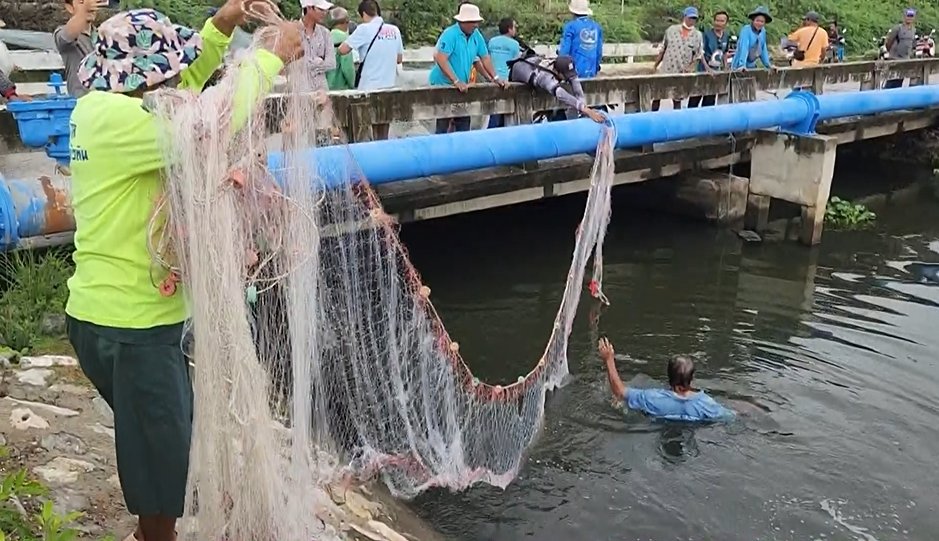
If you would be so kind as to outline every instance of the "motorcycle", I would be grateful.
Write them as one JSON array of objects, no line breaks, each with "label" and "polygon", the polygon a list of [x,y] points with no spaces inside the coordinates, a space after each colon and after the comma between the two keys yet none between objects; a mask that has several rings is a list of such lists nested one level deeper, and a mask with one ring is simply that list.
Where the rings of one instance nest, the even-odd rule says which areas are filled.
[{"label": "motorcycle", "polygon": [[935,57],[935,38],[934,38],[936,30],[934,28],[928,35],[921,35],[917,34],[915,37],[915,45],[914,58],[930,58]]},{"label": "motorcycle", "polygon": [[732,63],[733,55],[736,49],[736,36],[729,36],[727,50],[719,49],[715,51],[706,59],[707,65],[710,69],[718,71],[725,69]]},{"label": "motorcycle", "polygon": [[798,47],[798,43],[791,41],[787,38],[783,37],[780,42],[780,49],[784,52],[787,64],[791,66],[794,60],[794,54]]},{"label": "motorcycle", "polygon": [[887,36],[885,35],[878,39],[875,38],[874,41],[878,46],[878,60],[887,60],[890,56],[889,51],[886,46]]},{"label": "motorcycle", "polygon": [[724,69],[728,69],[732,64],[734,56],[737,50],[737,42],[738,40],[736,35],[732,35],[729,37],[727,51],[723,55],[723,59]]},{"label": "motorcycle", "polygon": [[839,49],[843,51],[846,46],[846,40],[845,35],[847,32],[846,28],[840,32],[837,38],[829,40],[829,47],[826,54],[825,63],[836,63],[840,61],[838,53]]}]

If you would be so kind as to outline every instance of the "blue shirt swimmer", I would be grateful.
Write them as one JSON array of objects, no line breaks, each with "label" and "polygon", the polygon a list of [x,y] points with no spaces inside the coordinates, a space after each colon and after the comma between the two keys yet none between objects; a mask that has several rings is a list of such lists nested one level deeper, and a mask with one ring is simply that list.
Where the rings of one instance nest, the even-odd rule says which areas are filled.
[{"label": "blue shirt swimmer", "polygon": [[629,409],[638,410],[654,417],[673,421],[702,422],[728,420],[734,418],[734,412],[718,403],[703,391],[697,391],[692,388],[692,382],[694,375],[694,362],[689,358],[681,356],[673,358],[668,362],[667,371],[670,389],[645,389],[627,388],[620,378],[615,365],[613,347],[607,338],[601,338],[598,347],[601,358],[605,363],[610,389],[616,397],[622,397]]}]

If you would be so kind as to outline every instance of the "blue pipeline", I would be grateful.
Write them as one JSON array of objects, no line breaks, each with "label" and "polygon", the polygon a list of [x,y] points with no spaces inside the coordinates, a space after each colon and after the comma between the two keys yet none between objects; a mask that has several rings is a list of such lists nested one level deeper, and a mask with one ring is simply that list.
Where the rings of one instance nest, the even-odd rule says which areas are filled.
[{"label": "blue pipeline", "polygon": [[[593,151],[600,134],[600,125],[586,119],[448,134],[444,136],[427,136],[371,142],[318,149],[309,155],[327,185],[363,177],[376,184],[574,155]],[[613,115],[609,118],[617,132],[616,146],[622,149],[657,143],[776,127],[797,134],[813,133],[817,121],[909,109],[917,109],[939,105],[939,86],[917,86],[905,88],[871,91],[836,93],[817,97],[808,92],[794,92],[785,99],[682,110]],[[275,171],[283,166],[283,156],[271,153],[268,166]]]},{"label": "blue pipeline", "polygon": [[[312,150],[304,158],[312,162],[327,186],[334,186],[349,180],[365,179],[374,184],[378,184],[573,155],[592,152],[600,135],[601,127],[589,119],[569,121],[363,143]],[[617,131],[616,147],[629,148],[648,144],[778,127],[782,130],[797,134],[813,133],[817,121],[909,109],[917,109],[939,105],[939,86],[918,86],[897,89],[829,94],[817,97],[809,93],[795,92],[785,99],[673,111],[664,111],[611,116],[610,121]],[[15,239],[44,234],[45,221],[35,215],[48,204],[41,191],[35,192],[38,201],[20,202],[14,207],[10,189],[0,189],[0,249],[16,245]],[[286,161],[281,153],[272,153],[267,161],[276,176]]]}]

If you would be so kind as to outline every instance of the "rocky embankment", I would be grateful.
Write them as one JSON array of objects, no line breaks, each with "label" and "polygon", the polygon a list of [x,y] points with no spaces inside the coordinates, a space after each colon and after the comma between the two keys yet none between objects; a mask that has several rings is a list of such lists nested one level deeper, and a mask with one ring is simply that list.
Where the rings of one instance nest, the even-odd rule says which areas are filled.
[{"label": "rocky embankment", "polygon": [[[32,476],[46,486],[56,511],[61,515],[75,511],[84,513],[75,525],[82,539],[102,539],[109,535],[121,540],[134,529],[134,518],[125,510],[117,476],[114,449],[113,415],[109,407],[85,379],[74,357],[55,355],[16,358],[9,354],[0,354],[0,445],[9,451],[2,469],[8,472],[17,468],[26,468]],[[416,516],[377,487],[361,487],[354,489],[329,489],[335,507],[328,510],[334,528],[348,539],[368,539],[378,541],[434,540],[440,538]]]},{"label": "rocky embankment", "polygon": [[61,0],[54,1],[50,0],[33,1],[29,0],[0,0],[0,18],[6,23],[8,28],[15,28],[21,30],[27,30],[51,32],[58,26],[65,23],[68,17]]}]

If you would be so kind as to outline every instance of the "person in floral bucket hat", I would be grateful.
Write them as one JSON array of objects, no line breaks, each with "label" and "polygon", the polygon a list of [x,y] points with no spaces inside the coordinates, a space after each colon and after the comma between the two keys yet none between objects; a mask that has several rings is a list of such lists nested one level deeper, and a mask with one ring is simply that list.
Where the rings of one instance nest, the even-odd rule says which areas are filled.
[{"label": "person in floral bucket hat", "polygon": [[[181,292],[175,292],[175,282],[152,265],[148,245],[148,223],[163,189],[161,175],[165,167],[156,118],[144,106],[143,93],[168,84],[199,93],[221,63],[235,28],[244,22],[244,0],[228,0],[198,33],[173,24],[156,10],[142,9],[119,13],[100,25],[92,52],[82,60],[78,78],[91,91],[78,100],[70,121],[72,206],[76,223],[74,261],[77,268],[68,282],[69,296],[66,308],[69,338],[83,371],[113,410],[118,473],[127,508],[138,517],[138,530],[127,538],[150,541],[174,541],[176,520],[183,514],[192,426],[192,388],[182,347],[183,323],[189,315]],[[285,64],[303,56],[300,29],[296,23],[284,23],[269,49],[256,49],[254,61],[242,64],[244,79],[251,91],[239,94],[236,111],[251,111],[260,95],[269,91]]]}]

